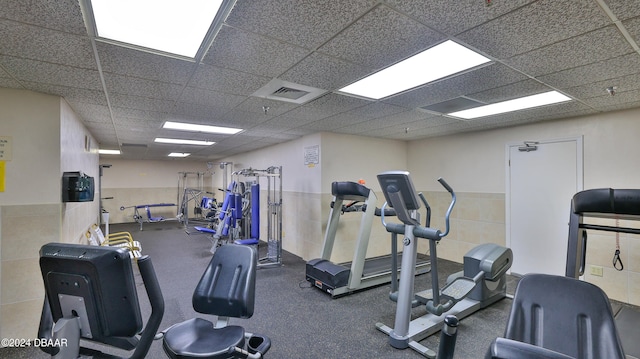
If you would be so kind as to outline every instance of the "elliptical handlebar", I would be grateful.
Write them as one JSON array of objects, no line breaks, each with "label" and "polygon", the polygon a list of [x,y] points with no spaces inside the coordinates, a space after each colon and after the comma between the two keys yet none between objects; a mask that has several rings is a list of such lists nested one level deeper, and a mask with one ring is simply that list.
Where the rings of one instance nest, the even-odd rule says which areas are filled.
[{"label": "elliptical handlebar", "polygon": [[386,228],[387,228],[387,224],[385,220],[385,211],[388,203],[385,201],[381,208],[381,214],[380,214],[382,225]]},{"label": "elliptical handlebar", "polygon": [[454,206],[456,202],[456,195],[454,191],[445,180],[441,177],[437,180],[451,195],[452,199],[447,211],[445,215],[445,231],[439,234],[440,238],[442,238],[449,234],[450,228],[450,216]]}]

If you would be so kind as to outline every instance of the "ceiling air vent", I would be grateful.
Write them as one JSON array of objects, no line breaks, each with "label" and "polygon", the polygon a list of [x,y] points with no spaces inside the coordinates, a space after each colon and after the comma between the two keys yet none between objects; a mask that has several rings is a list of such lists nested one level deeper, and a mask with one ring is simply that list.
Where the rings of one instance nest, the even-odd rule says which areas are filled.
[{"label": "ceiling air vent", "polygon": [[303,85],[293,83],[277,79],[274,79],[258,90],[251,96],[299,104],[305,103],[320,96],[327,92],[324,90]]},{"label": "ceiling air vent", "polygon": [[146,144],[126,143],[122,143],[121,148],[123,155],[128,156],[145,155],[148,149]]},{"label": "ceiling air vent", "polygon": [[285,98],[291,100],[296,100],[308,94],[309,94],[309,92],[287,87],[281,87],[272,93],[272,96]]}]

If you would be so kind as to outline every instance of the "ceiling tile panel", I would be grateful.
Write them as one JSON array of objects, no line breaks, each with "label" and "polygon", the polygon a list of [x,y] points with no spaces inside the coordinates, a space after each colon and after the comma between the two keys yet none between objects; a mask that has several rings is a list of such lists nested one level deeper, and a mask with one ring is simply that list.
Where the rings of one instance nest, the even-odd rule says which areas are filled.
[{"label": "ceiling tile panel", "polygon": [[384,121],[390,125],[405,124],[415,122],[422,122],[428,119],[431,120],[436,116],[434,115],[418,109],[407,110],[407,111],[387,116],[377,120]]},{"label": "ceiling tile panel", "polygon": [[107,104],[104,92],[96,90],[82,89],[71,87],[46,84],[39,83],[25,82],[26,85],[31,89],[35,91],[50,94],[54,94],[62,97],[71,104],[79,102],[102,105],[106,106]]},{"label": "ceiling tile panel", "polygon": [[282,133],[286,135],[295,136],[295,138],[308,135],[315,133],[315,132],[301,128],[293,128],[282,132]]},{"label": "ceiling tile panel", "polygon": [[627,102],[620,104],[609,106],[603,106],[599,108],[602,111],[615,111],[636,108],[640,107],[640,101],[636,101],[634,102]]},{"label": "ceiling tile panel", "polygon": [[347,61],[322,54],[318,52],[314,52],[287,71],[279,78],[282,80],[331,91],[341,88],[373,72],[372,69],[363,67]]},{"label": "ceiling tile panel", "polygon": [[324,118],[301,126],[302,128],[309,129],[317,131],[332,131],[348,125],[357,123],[362,122],[362,118],[358,116],[351,115],[347,113],[341,113],[336,115]]},{"label": "ceiling tile panel", "polygon": [[[298,133],[297,129],[300,129],[302,125],[318,120],[315,118],[305,118],[293,116],[294,115],[285,114],[268,120],[260,124],[262,125],[269,126],[281,131],[285,131],[289,133]],[[314,132],[307,130],[302,130],[298,131],[305,134],[309,134]]]},{"label": "ceiling tile panel", "polygon": [[469,97],[482,102],[489,103],[494,103],[536,94],[553,90],[551,88],[534,80],[526,80],[523,81],[476,93],[468,95]]},{"label": "ceiling tile panel", "polygon": [[329,93],[308,103],[304,107],[299,107],[287,113],[287,117],[291,117],[314,121],[328,117],[360,107],[367,105],[369,101],[352,97]]},{"label": "ceiling tile panel", "polygon": [[471,125],[462,121],[458,121],[442,125],[415,129],[412,130],[411,128],[407,131],[402,130],[393,134],[384,137],[401,140],[412,140],[429,137],[449,135],[454,133],[466,131]]},{"label": "ceiling tile panel", "polygon": [[86,34],[86,30],[78,0],[30,0],[26,1],[4,0],[0,0],[1,17],[42,27],[81,35]]},{"label": "ceiling tile panel", "polygon": [[363,119],[374,119],[388,116],[406,111],[406,108],[394,105],[375,101],[377,102],[371,102],[363,106],[351,110],[347,113],[354,115],[359,116]]},{"label": "ceiling tile panel", "polygon": [[111,123],[111,116],[108,107],[104,105],[100,105],[84,103],[74,103],[73,108],[76,113],[86,122]]},{"label": "ceiling tile panel", "polygon": [[640,17],[639,17],[628,20],[622,23],[623,25],[632,37],[636,44],[640,44]]},{"label": "ceiling tile panel", "polygon": [[22,89],[24,88],[22,84],[12,78],[0,76],[0,87],[9,88],[13,88]]},{"label": "ceiling tile panel", "polygon": [[0,53],[7,55],[64,65],[89,69],[97,69],[90,41],[86,36],[72,34],[55,31],[36,26],[23,24],[9,21],[0,20],[0,32],[4,41],[0,41]]},{"label": "ceiling tile panel", "polygon": [[637,104],[640,100],[640,90],[631,90],[633,91],[617,92],[614,97],[607,94],[598,97],[592,98],[588,100],[588,104],[593,106],[598,109],[610,109],[617,108],[622,109],[631,107],[630,105]]},{"label": "ceiling tile panel", "polygon": [[[507,59],[505,63],[530,75],[538,76],[616,57],[633,52],[633,49],[625,39],[614,24],[606,27],[538,49]],[[547,59],[543,62],[539,59]]]},{"label": "ceiling tile panel", "polygon": [[600,82],[609,79],[616,79],[622,76],[632,75],[640,72],[640,56],[636,53],[622,56],[615,58],[554,73],[548,75],[540,76],[538,79],[550,85],[561,89],[574,87],[591,83]]},{"label": "ceiling tile panel", "polygon": [[[114,122],[117,126],[121,126],[128,129],[128,132],[138,132],[142,133],[147,132],[147,133],[151,130],[155,131],[161,129],[162,123],[158,123],[157,121],[143,118],[135,118],[119,116],[115,116]],[[153,134],[150,135],[153,136]]]},{"label": "ceiling tile panel", "polygon": [[499,59],[504,59],[520,54],[604,27],[611,22],[594,0],[541,0],[533,3],[528,6],[520,8],[491,21],[478,26],[457,36],[466,43]]},{"label": "ceiling tile panel", "polygon": [[96,45],[104,73],[109,73],[142,78],[163,82],[185,85],[194,70],[196,65],[192,62],[159,55],[101,42],[97,41]]},{"label": "ceiling tile panel", "polygon": [[438,123],[445,123],[451,120],[444,117],[426,114],[422,114],[425,116],[429,116],[431,117],[426,117],[418,121],[411,121],[408,117],[403,120],[398,119],[397,117],[395,121],[390,121],[389,118],[381,118],[369,120],[342,127],[336,130],[335,132],[355,134],[362,134],[367,135],[373,131],[377,131],[391,127],[398,128],[400,127],[405,128],[412,128],[416,124],[420,124],[420,127],[427,127],[435,125]]},{"label": "ceiling tile panel", "polygon": [[264,76],[277,77],[293,65],[309,54],[309,50],[267,37],[248,32],[225,25],[219,32],[213,45],[203,59],[203,63],[215,66],[228,68]]},{"label": "ceiling tile panel", "polygon": [[184,90],[180,98],[181,102],[199,105],[203,105],[213,107],[218,107],[231,109],[240,104],[246,97],[242,96],[203,89],[191,87],[184,88]]},{"label": "ceiling tile panel", "polygon": [[587,99],[602,96],[606,94],[608,95],[607,88],[612,86],[615,87],[616,94],[623,92],[640,89],[640,73],[636,73],[616,78],[613,78],[598,82],[594,82],[571,88],[564,89],[565,92],[570,95],[580,99]]},{"label": "ceiling tile panel", "polygon": [[0,55],[0,65],[14,77],[26,82],[31,82],[94,90],[102,90],[102,87],[98,71],[55,64],[21,58]]},{"label": "ceiling tile panel", "polygon": [[111,93],[116,93],[124,95],[132,95],[142,97],[169,100],[174,100],[178,98],[183,88],[181,85],[157,81],[149,79],[115,74],[109,73],[105,73],[104,76],[107,90]]},{"label": "ceiling tile panel", "polygon": [[174,119],[174,120],[187,122],[190,119],[194,119],[212,121],[223,117],[229,110],[228,108],[218,108],[201,105],[197,106],[192,104],[181,102],[175,103],[167,116]]},{"label": "ceiling tile panel", "polygon": [[485,1],[472,0],[440,1],[408,0],[387,0],[386,2],[400,10],[410,15],[415,17],[427,25],[444,33],[450,35],[454,35],[477,26],[514,10],[536,0],[524,0],[494,1],[491,6],[487,6]]},{"label": "ceiling tile panel", "polygon": [[640,3],[636,0],[604,0],[604,1],[610,9],[619,20],[624,20],[629,19],[633,17],[640,16]]},{"label": "ceiling tile panel", "polygon": [[360,134],[370,136],[378,136],[382,133],[395,133],[408,128],[420,128],[427,127],[452,121],[451,119],[427,113],[417,110],[412,110],[396,114],[381,118],[366,121],[343,127],[336,131],[339,132],[354,134]]},{"label": "ceiling tile panel", "polygon": [[189,86],[239,95],[250,95],[270,81],[270,77],[251,74],[229,69],[201,64],[198,68],[192,80],[190,81]]},{"label": "ceiling tile panel", "polygon": [[318,51],[356,63],[371,68],[378,69],[383,68],[428,48],[445,39],[444,35],[434,31],[414,20],[393,10],[386,6],[382,5],[372,10],[318,49]]},{"label": "ceiling tile panel", "polygon": [[159,122],[163,122],[168,115],[161,111],[156,111],[149,109],[135,109],[122,107],[118,107],[112,106],[112,111],[114,119],[129,118],[141,119]]},{"label": "ceiling tile panel", "polygon": [[294,1],[282,0],[255,1],[251,0],[239,0],[226,21],[230,25],[281,40],[308,49],[315,49],[335,35],[336,31],[345,27],[368,11],[378,1],[370,0],[331,1],[301,0]]},{"label": "ceiling tile panel", "polygon": [[114,108],[118,108],[136,110],[152,111],[156,113],[165,113],[169,111],[173,108],[173,101],[130,95],[116,93],[112,93],[110,97],[111,104]]},{"label": "ceiling tile panel", "polygon": [[260,113],[244,111],[235,109],[226,113],[220,118],[216,118],[215,121],[221,125],[233,127],[245,128],[249,128],[257,124],[267,121],[269,118]]}]

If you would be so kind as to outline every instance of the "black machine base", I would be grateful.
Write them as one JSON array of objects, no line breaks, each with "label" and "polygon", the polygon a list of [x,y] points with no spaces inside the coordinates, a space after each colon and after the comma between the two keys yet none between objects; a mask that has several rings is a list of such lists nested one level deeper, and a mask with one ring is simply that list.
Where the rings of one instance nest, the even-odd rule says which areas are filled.
[{"label": "black machine base", "polygon": [[306,280],[310,282],[318,288],[331,294],[335,288],[343,287],[348,284],[350,273],[350,269],[340,265],[335,264],[327,260],[321,259],[314,259],[306,262]]}]

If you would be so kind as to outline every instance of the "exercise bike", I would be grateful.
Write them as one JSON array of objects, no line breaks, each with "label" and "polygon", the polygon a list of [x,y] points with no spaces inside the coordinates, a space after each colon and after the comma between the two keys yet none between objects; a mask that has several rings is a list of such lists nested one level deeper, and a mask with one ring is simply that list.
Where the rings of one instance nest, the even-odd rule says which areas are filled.
[{"label": "exercise bike", "polygon": [[[422,193],[417,194],[409,173],[405,171],[387,171],[377,176],[386,200],[381,219],[387,230],[404,235],[404,244],[394,328],[381,323],[376,324],[376,328],[388,335],[390,345],[399,349],[411,348],[428,358],[435,358],[437,353],[418,342],[441,330],[446,317],[455,321],[463,318],[506,297],[506,272],[511,266],[513,255],[510,249],[490,243],[480,245],[469,251],[464,257],[463,271],[450,276],[442,289],[439,288],[437,263],[437,243],[449,234],[450,226],[450,216],[456,201],[455,191],[441,178],[437,180],[451,195],[451,202],[445,216],[445,231],[420,225],[419,211],[421,202],[428,208],[428,204]],[[414,294],[414,275],[418,238],[429,239],[432,289]],[[416,295],[425,306],[428,313],[411,321],[411,311]],[[403,225],[390,225],[385,222],[384,213],[386,206],[392,206]],[[452,357],[453,348],[444,348],[441,342],[439,356]]]}]

